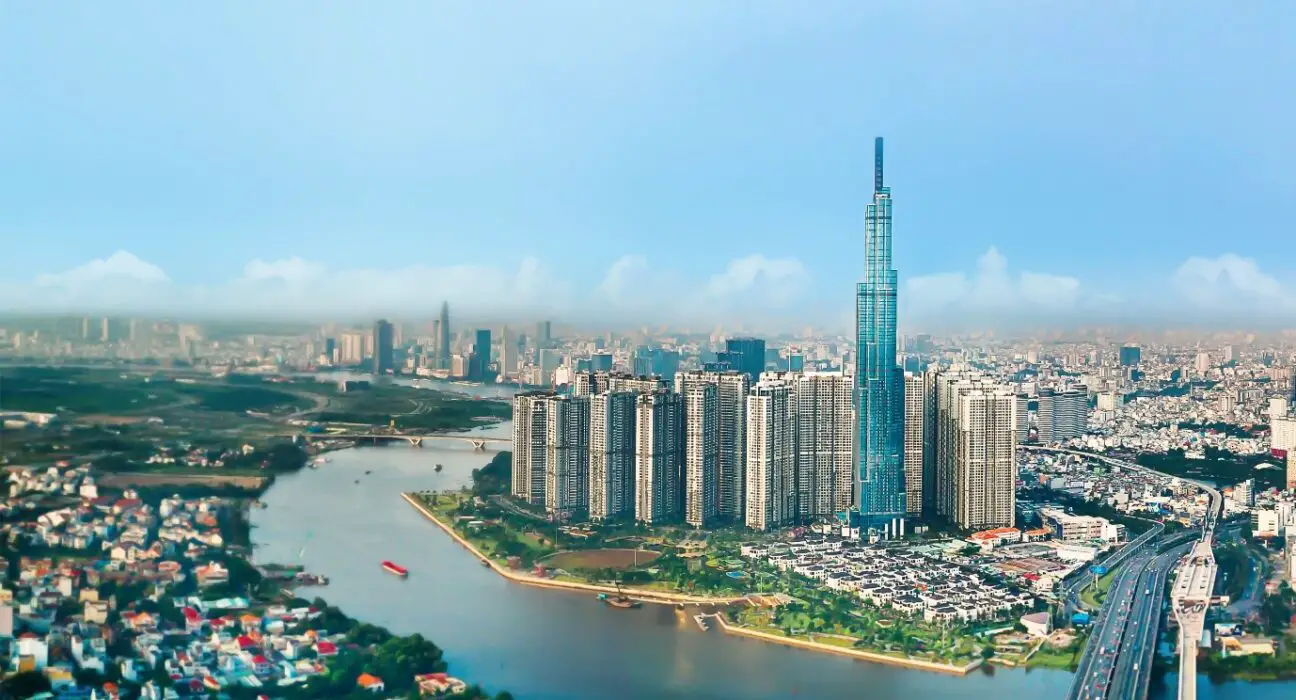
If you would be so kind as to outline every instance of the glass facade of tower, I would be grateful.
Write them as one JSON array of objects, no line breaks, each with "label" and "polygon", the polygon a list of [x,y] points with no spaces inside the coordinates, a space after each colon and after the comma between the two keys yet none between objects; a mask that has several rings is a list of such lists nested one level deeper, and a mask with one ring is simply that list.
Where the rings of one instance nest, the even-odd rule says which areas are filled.
[{"label": "glass facade of tower", "polygon": [[891,197],[889,189],[882,184],[882,141],[876,140],[875,189],[873,199],[866,209],[865,278],[857,285],[856,304],[857,334],[856,372],[857,432],[857,479],[856,502],[862,527],[880,530],[886,536],[902,536],[906,505],[902,457],[903,439],[903,376],[897,365],[896,307],[897,274],[892,265]]}]

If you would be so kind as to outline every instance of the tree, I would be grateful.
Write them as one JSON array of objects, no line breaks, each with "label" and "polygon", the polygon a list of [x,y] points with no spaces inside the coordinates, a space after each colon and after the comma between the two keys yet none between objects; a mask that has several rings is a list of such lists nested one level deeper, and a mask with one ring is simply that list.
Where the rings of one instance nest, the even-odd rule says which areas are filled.
[{"label": "tree", "polygon": [[13,697],[28,697],[51,690],[50,682],[43,674],[35,671],[25,671],[12,676],[4,681],[2,687],[7,694]]}]

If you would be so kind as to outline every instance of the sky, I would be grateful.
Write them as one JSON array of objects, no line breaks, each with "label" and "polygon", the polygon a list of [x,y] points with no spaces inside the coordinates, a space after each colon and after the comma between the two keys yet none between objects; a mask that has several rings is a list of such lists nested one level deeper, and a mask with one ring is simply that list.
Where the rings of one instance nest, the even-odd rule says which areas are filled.
[{"label": "sky", "polygon": [[461,315],[569,320],[850,327],[855,283],[863,273],[863,210],[871,195],[873,137],[885,136],[902,324],[1125,321],[1296,324],[1296,129],[1296,15],[1288,1],[881,1],[535,2],[518,3],[239,1],[197,3],[5,3],[0,19],[0,310],[285,316],[431,316],[444,298]]}]

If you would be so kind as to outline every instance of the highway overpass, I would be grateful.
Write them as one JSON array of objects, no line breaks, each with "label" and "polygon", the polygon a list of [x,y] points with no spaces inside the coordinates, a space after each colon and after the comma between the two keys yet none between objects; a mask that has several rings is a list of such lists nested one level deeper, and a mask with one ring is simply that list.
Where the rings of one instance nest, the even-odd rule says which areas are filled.
[{"label": "highway overpass", "polygon": [[[1180,666],[1178,700],[1196,700],[1196,655],[1204,624],[1206,611],[1211,602],[1217,569],[1212,548],[1215,527],[1222,515],[1223,499],[1219,491],[1207,483],[1177,477],[1205,491],[1209,500],[1201,525],[1201,534],[1178,566],[1170,596],[1173,612],[1179,624]],[[1150,621],[1119,608],[1111,609],[1105,603],[1100,621],[1086,648],[1081,670],[1086,670],[1086,675],[1076,677],[1069,699],[1104,700],[1111,696],[1117,669],[1127,664],[1130,671],[1135,661],[1121,659],[1122,653],[1131,653],[1140,658],[1150,653],[1141,646],[1121,646],[1129,625],[1160,625],[1159,602],[1156,615]],[[1147,599],[1153,597],[1150,587],[1139,590],[1136,584],[1144,574],[1143,569],[1169,569],[1172,561],[1159,568],[1148,558],[1142,556],[1126,565],[1131,569],[1141,565],[1128,602],[1131,611],[1141,611],[1151,604]],[[1170,477],[1174,476],[1129,462],[1079,450],[1030,446],[1021,446],[1027,450],[1071,454],[1094,459],[1112,466]],[[1122,682],[1118,689],[1122,698],[1145,698],[1147,690],[1146,684]],[[1113,582],[1107,602],[1113,602],[1112,590],[1123,595],[1124,589],[1117,590],[1117,582],[1129,583],[1132,572],[1124,571]],[[1119,635],[1104,625],[1111,614],[1118,620],[1112,624],[1121,630]],[[1166,582],[1162,577],[1154,597],[1159,601]],[[1083,667],[1092,652],[1099,656]],[[1113,654],[1109,666],[1104,659],[1106,654]],[[1146,662],[1141,662],[1139,671],[1143,673]],[[1155,632],[1145,632],[1155,640]],[[1171,551],[1183,554],[1180,547]],[[1155,561],[1165,561],[1162,556]]]}]

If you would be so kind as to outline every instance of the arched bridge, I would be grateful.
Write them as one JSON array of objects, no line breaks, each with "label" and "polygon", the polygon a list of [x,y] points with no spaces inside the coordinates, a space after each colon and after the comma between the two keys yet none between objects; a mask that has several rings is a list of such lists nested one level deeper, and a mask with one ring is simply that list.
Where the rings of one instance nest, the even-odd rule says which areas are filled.
[{"label": "arched bridge", "polygon": [[475,451],[483,451],[488,444],[511,443],[511,438],[481,437],[461,435],[428,434],[424,435],[400,433],[371,433],[307,433],[300,435],[304,440],[323,439],[332,439],[362,441],[371,441],[376,444],[385,441],[398,441],[403,440],[413,447],[421,447],[425,441],[456,441],[470,443]]}]

